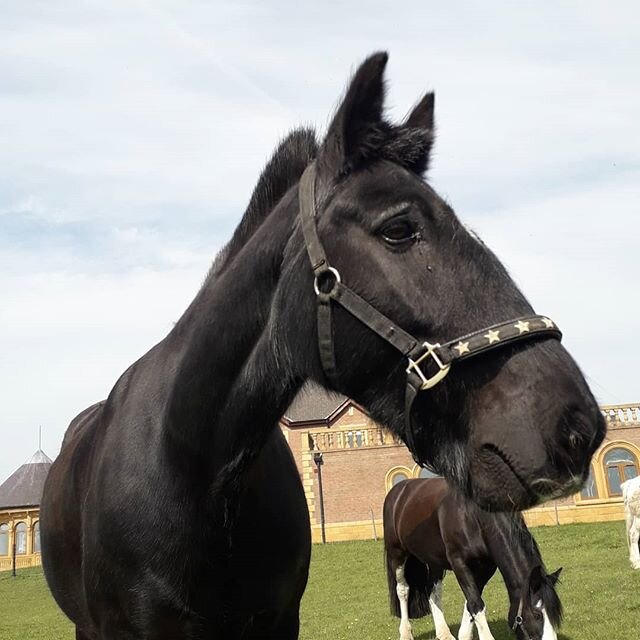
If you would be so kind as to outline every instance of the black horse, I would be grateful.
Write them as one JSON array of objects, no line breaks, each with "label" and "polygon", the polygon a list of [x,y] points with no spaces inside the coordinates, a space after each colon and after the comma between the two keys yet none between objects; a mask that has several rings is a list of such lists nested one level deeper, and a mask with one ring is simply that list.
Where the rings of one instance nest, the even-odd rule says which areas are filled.
[{"label": "black horse", "polygon": [[[308,130],[293,135],[265,170],[247,212],[193,302],[168,335],[122,375],[105,402],[73,424],[44,489],[41,530],[45,571],[54,596],[78,627],[78,638],[287,638],[277,624],[296,607],[306,571],[307,541],[269,530],[277,516],[266,520],[250,513],[247,491],[265,507],[293,512],[298,489],[291,488],[275,501],[253,483],[259,457],[287,406],[308,379],[351,397],[407,442],[416,458],[437,468],[475,500],[491,508],[523,508],[549,496],[572,492],[588,474],[590,458],[604,436],[604,421],[579,369],[558,341],[559,333],[550,320],[536,315],[495,256],[460,223],[451,209],[423,180],[433,140],[433,93],[420,100],[404,122],[394,126],[383,117],[385,53],[368,58],[356,72],[320,146]],[[286,566],[276,571],[267,561],[273,545],[287,544]],[[242,542],[255,534],[254,566],[242,565]],[[263,459],[267,484],[280,461]],[[247,596],[241,586],[249,580],[255,588]]]},{"label": "black horse", "polygon": [[472,640],[473,626],[477,627],[480,640],[494,640],[487,622],[482,590],[498,568],[502,575],[510,598],[509,623],[519,640],[556,640],[562,617],[562,606],[555,588],[561,569],[551,574],[546,573],[538,546],[519,512],[494,513],[483,511],[440,478],[429,478],[403,481],[394,486],[386,497],[384,505],[384,543],[391,612],[400,618],[400,640],[413,640],[409,618],[423,617],[431,611],[438,640],[455,640],[445,620],[441,605],[442,581],[446,570],[453,570],[466,599],[458,640]]}]

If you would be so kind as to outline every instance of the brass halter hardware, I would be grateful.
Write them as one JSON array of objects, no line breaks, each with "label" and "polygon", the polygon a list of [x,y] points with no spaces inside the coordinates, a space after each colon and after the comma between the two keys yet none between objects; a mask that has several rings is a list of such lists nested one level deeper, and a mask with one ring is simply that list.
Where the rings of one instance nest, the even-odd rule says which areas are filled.
[{"label": "brass halter hardware", "polygon": [[[427,349],[424,354],[415,360],[408,358],[409,364],[406,370],[407,374],[416,373],[421,381],[420,391],[427,390],[438,384],[449,372],[451,367],[451,363],[443,364],[436,350],[442,346],[438,343],[432,344],[424,341],[423,346]],[[427,360],[428,358],[432,358],[439,370],[431,377],[427,377],[420,367],[420,364]]]}]

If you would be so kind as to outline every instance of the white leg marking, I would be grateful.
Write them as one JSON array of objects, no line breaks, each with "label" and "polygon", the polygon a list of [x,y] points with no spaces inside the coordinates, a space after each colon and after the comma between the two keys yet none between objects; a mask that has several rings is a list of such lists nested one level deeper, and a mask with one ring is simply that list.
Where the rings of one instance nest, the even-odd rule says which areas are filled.
[{"label": "white leg marking", "polygon": [[640,569],[640,549],[639,545],[640,537],[640,517],[634,517],[629,530],[629,536],[630,554],[629,558],[633,569]]},{"label": "white leg marking", "polygon": [[458,636],[458,640],[473,640],[473,635],[474,623],[470,613],[469,613],[466,600],[463,607],[463,614],[461,622]]},{"label": "white leg marking", "polygon": [[486,607],[479,612],[474,616],[476,625],[478,632],[479,640],[495,640],[490,630],[486,616]]},{"label": "white leg marking", "polygon": [[435,583],[432,593],[430,594],[429,601],[432,616],[434,623],[437,640],[455,640],[455,637],[452,635],[444,616],[441,606],[442,586],[442,581]]},{"label": "white leg marking", "polygon": [[396,591],[400,603],[401,619],[399,630],[400,636],[400,640],[413,640],[408,612],[409,586],[405,579],[404,568],[404,563],[396,569]]},{"label": "white leg marking", "polygon": [[557,634],[549,618],[544,606],[540,607],[544,620],[544,624],[542,640],[557,640]]}]

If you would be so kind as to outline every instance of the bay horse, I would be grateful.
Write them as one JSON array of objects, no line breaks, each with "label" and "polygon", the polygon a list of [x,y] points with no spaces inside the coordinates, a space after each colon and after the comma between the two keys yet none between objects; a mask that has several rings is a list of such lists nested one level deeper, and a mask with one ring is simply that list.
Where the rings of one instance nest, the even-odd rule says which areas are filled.
[{"label": "bay horse", "polygon": [[455,640],[446,622],[441,603],[443,578],[447,569],[453,571],[466,599],[458,640],[472,640],[474,624],[481,640],[493,640],[486,616],[486,607],[482,599],[482,591],[497,569],[502,574],[511,602],[507,621],[519,640],[556,640],[562,617],[562,606],[555,589],[561,569],[547,575],[537,543],[529,531],[520,512],[485,512],[440,477],[400,481],[387,494],[383,507],[385,556],[389,593],[392,614],[400,618],[400,640],[412,640],[410,619],[432,614],[438,640]]},{"label": "bay horse", "polygon": [[[309,129],[295,133],[267,165],[245,215],[194,299],[167,336],[122,374],[105,401],[73,421],[44,489],[41,531],[45,576],[57,602],[75,624],[79,640],[294,638],[296,623],[285,633],[279,626],[303,588],[308,553],[306,539],[269,530],[279,509],[294,511],[296,487],[276,498],[260,489],[277,472],[278,456],[259,458],[290,401],[308,380],[352,398],[406,442],[416,459],[433,466],[488,509],[525,508],[549,496],[571,492],[587,478],[591,456],[604,436],[604,419],[578,367],[559,341],[561,334],[551,319],[537,315],[490,249],[471,234],[425,180],[433,139],[434,94],[425,94],[402,123],[391,123],[384,115],[386,53],[376,53],[357,69],[322,141]],[[287,546],[286,558],[278,569],[268,562],[274,543]],[[253,540],[252,568],[244,567],[240,555]],[[255,517],[247,503],[263,507]],[[273,507],[274,518],[261,519]],[[300,523],[307,514],[299,505]]]}]

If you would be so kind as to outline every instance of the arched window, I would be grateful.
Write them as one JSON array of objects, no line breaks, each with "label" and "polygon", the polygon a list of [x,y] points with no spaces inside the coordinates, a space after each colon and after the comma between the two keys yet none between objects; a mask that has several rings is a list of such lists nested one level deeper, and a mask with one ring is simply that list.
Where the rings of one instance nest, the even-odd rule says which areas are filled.
[{"label": "arched window", "polygon": [[21,522],[16,525],[15,530],[15,534],[16,554],[21,555],[26,554],[27,550],[27,525],[23,522]]},{"label": "arched window", "polygon": [[593,466],[590,466],[589,476],[580,493],[581,499],[584,500],[597,499],[599,496],[595,478]]},{"label": "arched window", "polygon": [[617,447],[607,452],[604,458],[604,465],[607,477],[609,496],[622,496],[621,484],[626,480],[633,478],[639,475],[638,462],[634,454],[630,451],[621,447]]},{"label": "arched window", "polygon": [[40,536],[40,525],[37,520],[33,527],[33,553],[41,553]]},{"label": "arched window", "polygon": [[400,482],[408,479],[412,476],[411,472],[408,468],[401,466],[392,468],[387,474],[386,479],[386,485],[387,491]]},{"label": "arched window", "polygon": [[406,473],[402,472],[397,472],[397,473],[393,475],[391,482],[392,486],[394,486],[400,482],[408,479],[409,476]]},{"label": "arched window", "polygon": [[8,532],[8,526],[5,522],[0,525],[0,556],[5,556],[9,555]]}]

